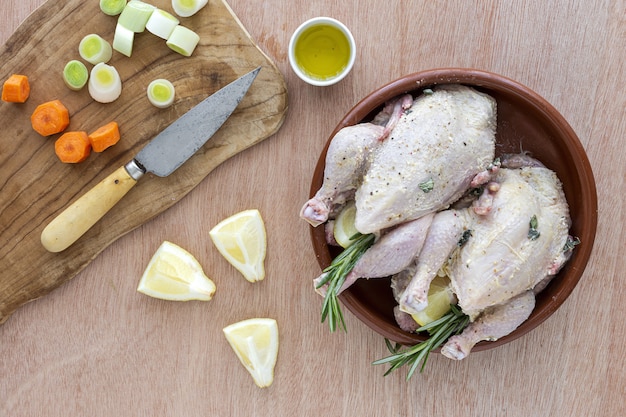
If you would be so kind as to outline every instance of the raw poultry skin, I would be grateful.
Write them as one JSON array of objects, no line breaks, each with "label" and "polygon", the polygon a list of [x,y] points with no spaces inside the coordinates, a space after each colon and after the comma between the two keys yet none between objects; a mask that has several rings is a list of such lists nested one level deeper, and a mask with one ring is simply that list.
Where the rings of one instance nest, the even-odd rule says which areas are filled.
[{"label": "raw poultry skin", "polygon": [[494,99],[469,87],[458,85],[442,85],[430,93],[421,95],[413,101],[411,96],[405,95],[391,101],[373,121],[344,128],[337,133],[330,143],[325,162],[324,181],[319,191],[301,209],[300,216],[314,226],[324,223],[350,199],[354,198],[357,206],[356,227],[361,233],[374,233],[446,208],[463,194],[477,175],[485,171],[493,160],[495,149],[496,103]]},{"label": "raw poultry skin", "polygon": [[[339,291],[344,291],[360,277],[376,278],[389,276],[405,269],[419,252],[434,213],[447,207],[465,193],[470,186],[475,186],[489,178],[495,151],[496,103],[494,99],[469,87],[454,84],[442,86],[413,100],[409,95],[401,96],[389,102],[371,123],[364,123],[341,129],[332,140],[327,153],[323,184],[316,194],[301,209],[300,216],[315,227],[331,219],[346,202],[354,197],[357,209],[354,226],[362,233],[375,233],[382,236],[359,260]],[[326,289],[317,284],[325,278],[323,274],[314,280],[316,291],[323,295]],[[423,190],[419,185],[431,182],[433,187]],[[327,232],[327,240],[333,236]]]},{"label": "raw poultry skin", "polygon": [[369,164],[370,155],[387,137],[398,121],[403,111],[409,108],[413,101],[411,95],[404,95],[388,102],[383,109],[372,121],[342,128],[333,138],[329,145],[326,158],[323,184],[314,197],[309,200],[301,209],[300,216],[312,225],[317,226],[325,222],[341,209],[348,201],[354,199],[354,194]]},{"label": "raw poultry skin", "polygon": [[445,208],[463,195],[476,175],[486,170],[495,158],[496,103],[494,99],[469,87],[458,85],[445,85],[435,89],[433,93],[420,96],[402,116],[388,138],[373,152],[370,164],[355,195],[356,211],[355,227],[362,233],[373,233]]},{"label": "raw poultry skin", "polygon": [[[510,333],[529,317],[535,305],[535,296],[561,268],[571,253],[568,245],[570,220],[567,205],[558,177],[539,162],[523,154],[505,157],[501,166],[494,162],[496,118],[496,103],[492,98],[473,89],[459,85],[445,85],[419,97],[408,107],[406,97],[392,101],[372,122],[342,129],[329,144],[322,188],[302,208],[300,216],[314,226],[331,221],[345,203],[353,198],[356,204],[356,228],[362,233],[375,233],[378,239],[360,258],[339,292],[344,290],[358,279],[392,276],[393,295],[399,303],[394,312],[399,327],[412,332],[416,326],[410,315],[427,308],[429,283],[443,268],[451,280],[451,303],[457,302],[472,322],[461,334],[451,337],[441,350],[444,356],[462,360],[480,340],[495,340]],[[483,187],[480,197],[467,198],[467,191]],[[324,287],[317,290],[324,295]]]},{"label": "raw poultry skin", "polygon": [[[452,289],[462,310],[471,317],[472,323],[462,334],[451,338],[442,349],[443,354],[454,359],[463,359],[475,344],[482,340],[495,340],[510,333],[528,318],[534,307],[535,295],[558,272],[569,257],[571,250],[564,250],[569,238],[570,219],[568,207],[559,181],[555,173],[528,157],[515,156],[512,160],[517,167],[520,158],[527,161],[523,167],[515,169],[505,168],[499,170],[493,179],[485,188],[483,195],[468,209],[448,210],[436,214],[416,263],[414,276],[399,298],[400,310],[410,315],[427,307],[427,292],[432,280],[443,266],[450,279]],[[462,246],[458,245],[464,235],[468,237]],[[534,217],[536,228],[530,226]],[[504,160],[503,167],[511,166]]]}]

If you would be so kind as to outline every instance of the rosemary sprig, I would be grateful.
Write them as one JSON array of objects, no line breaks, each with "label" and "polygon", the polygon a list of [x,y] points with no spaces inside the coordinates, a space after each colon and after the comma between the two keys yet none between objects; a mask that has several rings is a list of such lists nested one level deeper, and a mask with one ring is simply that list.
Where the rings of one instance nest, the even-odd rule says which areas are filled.
[{"label": "rosemary sprig", "polygon": [[538,226],[538,223],[537,216],[533,215],[530,220],[529,225],[528,238],[531,240],[535,240],[539,238],[540,234],[541,233],[537,230]]},{"label": "rosemary sprig", "polygon": [[427,360],[431,352],[445,343],[452,335],[458,334],[469,324],[469,316],[465,315],[456,305],[451,305],[451,311],[439,319],[432,322],[417,329],[417,332],[427,331],[429,335],[429,339],[408,348],[402,349],[400,344],[393,345],[387,338],[385,341],[386,345],[392,355],[375,361],[371,364],[376,365],[390,363],[390,368],[384,373],[385,377],[395,370],[405,365],[410,366],[406,379],[410,379],[421,362],[420,372],[423,372]]},{"label": "rosemary sprig", "polygon": [[359,233],[352,237],[353,243],[339,254],[323,272],[323,279],[317,284],[316,289],[328,284],[321,312],[321,323],[328,319],[330,331],[334,332],[340,323],[344,331],[347,330],[338,298],[338,291],[344,283],[347,276],[363,253],[373,244],[376,235],[370,234],[363,235]]}]

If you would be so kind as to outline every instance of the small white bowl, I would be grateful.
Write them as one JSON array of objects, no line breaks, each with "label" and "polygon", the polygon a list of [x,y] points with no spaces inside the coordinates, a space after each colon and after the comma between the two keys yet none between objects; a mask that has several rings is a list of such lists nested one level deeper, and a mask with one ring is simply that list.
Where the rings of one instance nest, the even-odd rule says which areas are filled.
[{"label": "small white bowl", "polygon": [[[356,53],[356,47],[354,39],[349,29],[342,23],[335,19],[328,17],[317,17],[308,20],[301,24],[295,31],[290,39],[288,53],[290,65],[298,77],[309,84],[316,86],[328,86],[336,83],[343,79],[351,70],[354,64]],[[326,37],[321,38],[327,47],[330,41],[333,47],[321,50],[327,57],[336,52],[343,55],[347,54],[347,60],[345,65],[336,72],[329,74],[316,75],[306,69],[302,65],[296,58],[296,47],[302,42],[312,35],[310,29],[320,27],[320,30],[325,27],[338,29],[347,44],[349,51],[335,51],[335,44]]]}]

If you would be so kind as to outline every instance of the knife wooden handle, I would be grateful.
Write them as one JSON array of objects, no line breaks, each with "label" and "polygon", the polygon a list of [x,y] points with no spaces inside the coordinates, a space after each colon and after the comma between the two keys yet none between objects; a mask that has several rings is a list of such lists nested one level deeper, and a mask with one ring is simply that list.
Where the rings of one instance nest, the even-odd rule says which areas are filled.
[{"label": "knife wooden handle", "polygon": [[69,206],[46,226],[41,235],[41,241],[46,250],[53,252],[59,252],[64,250],[74,243],[115,205],[137,182],[128,172],[123,165]]}]

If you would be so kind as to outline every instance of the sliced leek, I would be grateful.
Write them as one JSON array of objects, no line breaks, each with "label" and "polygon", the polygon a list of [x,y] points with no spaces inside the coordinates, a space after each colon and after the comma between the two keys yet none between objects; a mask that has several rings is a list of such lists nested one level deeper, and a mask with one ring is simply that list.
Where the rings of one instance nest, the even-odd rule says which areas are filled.
[{"label": "sliced leek", "polygon": [[93,65],[100,63],[106,63],[112,58],[112,49],[110,44],[100,36],[96,34],[89,34],[84,37],[79,44],[79,53],[82,58]]},{"label": "sliced leek", "polygon": [[85,86],[87,82],[89,77],[89,73],[87,67],[81,61],[75,60],[70,60],[65,66],[63,72],[63,78],[66,85],[72,90],[77,91],[81,89]]},{"label": "sliced leek", "polygon": [[100,8],[102,12],[110,16],[115,16],[120,14],[123,10],[126,5],[127,0],[100,0]]},{"label": "sliced leek", "polygon": [[197,45],[200,39],[199,35],[190,29],[181,25],[178,25],[167,40],[166,43],[169,48],[182,55],[187,57],[191,56]]},{"label": "sliced leek", "polygon": [[146,29],[151,33],[165,40],[167,40],[175,28],[179,24],[179,20],[174,16],[166,11],[160,9],[156,9],[152,14],[149,19],[146,25]]},{"label": "sliced leek", "polygon": [[150,17],[156,8],[155,6],[138,0],[131,0],[125,6],[118,19],[118,24],[136,33],[140,33],[144,31],[147,23]]},{"label": "sliced leek", "polygon": [[122,87],[121,79],[116,69],[112,66],[103,63],[99,63],[93,67],[89,78],[88,89],[91,96],[94,100],[103,103],[109,103],[114,101],[121,95]]},{"label": "sliced leek", "polygon": [[119,24],[117,24],[115,31],[113,43],[113,49],[119,52],[128,57],[130,57],[132,53],[133,48],[134,36],[134,32]]},{"label": "sliced leek", "polygon": [[177,15],[184,17],[190,17],[196,13],[205,6],[206,6],[209,0],[172,0],[172,7]]},{"label": "sliced leek", "polygon": [[175,89],[173,85],[169,80],[163,79],[156,79],[150,83],[147,89],[147,95],[150,102],[155,106],[159,108],[165,108],[169,106],[173,103],[175,95]]}]

